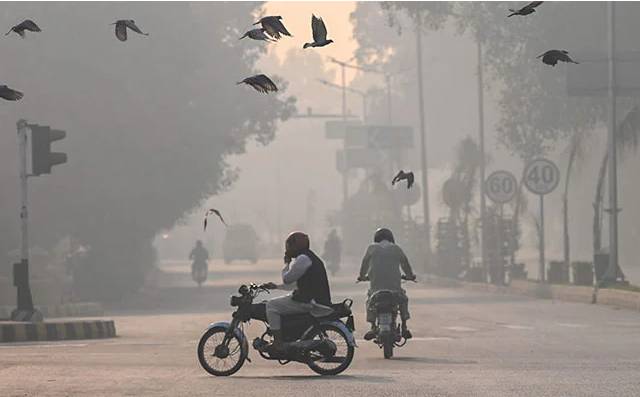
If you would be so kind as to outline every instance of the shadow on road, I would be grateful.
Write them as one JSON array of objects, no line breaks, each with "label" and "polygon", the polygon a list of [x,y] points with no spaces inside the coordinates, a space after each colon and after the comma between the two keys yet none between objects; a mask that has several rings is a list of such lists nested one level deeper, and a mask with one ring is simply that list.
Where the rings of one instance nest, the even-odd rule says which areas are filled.
[{"label": "shadow on road", "polygon": [[394,361],[411,362],[417,363],[432,364],[477,364],[477,361],[471,360],[452,360],[440,358],[416,357],[394,357],[390,360]]},{"label": "shadow on road", "polygon": [[[315,375],[311,374],[312,375],[301,375],[297,376],[289,375],[259,376],[234,376],[233,379],[239,378],[253,380],[280,380],[303,381],[316,380],[325,382],[327,380],[326,376]],[[391,383],[395,381],[392,378],[388,377],[365,375],[338,375],[330,377],[331,381],[365,381],[371,383]]]}]

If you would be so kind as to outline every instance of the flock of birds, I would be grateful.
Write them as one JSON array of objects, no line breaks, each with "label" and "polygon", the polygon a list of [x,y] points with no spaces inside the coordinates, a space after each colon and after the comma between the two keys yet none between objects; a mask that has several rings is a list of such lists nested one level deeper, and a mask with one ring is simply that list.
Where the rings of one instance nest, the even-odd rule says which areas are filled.
[{"label": "flock of birds", "polygon": [[[247,37],[254,40],[269,42],[277,42],[283,35],[292,37],[292,36],[281,21],[282,16],[268,16],[259,20],[255,25],[260,24],[261,28],[253,29],[246,32],[240,39]],[[304,44],[302,48],[326,46],[334,41],[327,39],[327,29],[322,19],[312,15],[312,24],[313,42]],[[251,86],[259,92],[263,93],[274,92],[278,90],[276,84],[264,74],[260,74],[249,77],[238,83],[239,85],[243,83]],[[555,66],[559,62],[579,64],[570,57],[568,51],[564,50],[552,49],[538,56],[545,65]],[[536,8],[543,4],[543,1],[535,1],[530,3],[519,9],[508,9],[511,13],[506,17],[519,16],[526,16],[536,12]],[[407,181],[407,190],[413,186],[415,178],[413,171],[408,171],[400,170],[394,177],[391,182],[392,186],[402,181]],[[208,215],[216,214],[225,226],[227,226],[219,210],[215,209],[210,209],[205,213],[204,224],[204,228],[206,231]]]},{"label": "flock of birds", "polygon": [[[253,40],[274,43],[278,41],[284,36],[293,37],[284,24],[281,16],[265,16],[253,24],[261,27],[246,31],[239,39],[249,38]],[[327,38],[327,28],[322,18],[312,15],[311,19],[312,41],[304,44],[302,49],[320,47],[332,44],[333,40]],[[244,79],[236,84],[245,84],[262,93],[278,92],[278,87],[266,74],[258,74]],[[127,41],[129,30],[141,35],[148,36],[150,35],[142,31],[136,24],[134,20],[128,19],[122,19],[110,24],[115,26],[115,35],[117,39],[123,42]],[[554,49],[545,52],[536,58],[542,58],[542,62],[547,65],[554,66],[559,62],[579,64],[569,56],[568,51]],[[42,32],[40,28],[34,21],[27,19],[11,28],[5,35],[6,36],[13,32],[25,39],[26,32]],[[544,1],[534,1],[519,9],[508,9],[511,13],[506,17],[519,16],[526,16],[534,13]],[[0,85],[0,98],[11,101],[17,101],[22,99],[24,94],[5,85]],[[411,188],[414,182],[414,172],[401,170],[392,180],[392,186],[403,180],[407,180],[407,189]],[[205,213],[204,222],[204,228],[206,231],[208,215],[215,214],[225,226],[227,225],[220,211],[212,208]]]}]

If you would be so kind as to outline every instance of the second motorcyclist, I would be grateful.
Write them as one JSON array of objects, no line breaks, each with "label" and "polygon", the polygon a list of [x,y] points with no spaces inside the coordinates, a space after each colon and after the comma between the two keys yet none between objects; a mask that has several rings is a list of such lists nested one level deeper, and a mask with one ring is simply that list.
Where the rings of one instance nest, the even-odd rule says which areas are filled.
[{"label": "second motorcyclist", "polygon": [[374,241],[367,249],[363,258],[358,279],[360,281],[370,280],[367,303],[367,322],[371,323],[371,328],[364,336],[364,340],[371,340],[375,338],[377,332],[376,325],[376,313],[370,305],[370,296],[380,290],[389,290],[397,292],[400,299],[400,311],[402,336],[406,339],[410,339],[412,335],[407,326],[407,321],[410,317],[408,306],[408,298],[405,292],[401,287],[401,269],[407,280],[415,280],[415,276],[408,260],[401,247],[395,244],[393,233],[388,228],[379,228],[374,235]]}]

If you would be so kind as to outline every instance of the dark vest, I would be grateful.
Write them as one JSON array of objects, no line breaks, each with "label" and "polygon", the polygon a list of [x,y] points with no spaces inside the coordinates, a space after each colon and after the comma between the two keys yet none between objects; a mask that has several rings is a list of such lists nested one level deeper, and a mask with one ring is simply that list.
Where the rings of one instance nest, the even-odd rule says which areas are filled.
[{"label": "dark vest", "polygon": [[317,303],[328,306],[331,304],[331,298],[329,284],[324,264],[318,256],[310,250],[302,253],[311,259],[312,265],[306,271],[303,276],[297,280],[297,288],[293,293],[293,300],[300,302],[308,303],[313,299]]}]

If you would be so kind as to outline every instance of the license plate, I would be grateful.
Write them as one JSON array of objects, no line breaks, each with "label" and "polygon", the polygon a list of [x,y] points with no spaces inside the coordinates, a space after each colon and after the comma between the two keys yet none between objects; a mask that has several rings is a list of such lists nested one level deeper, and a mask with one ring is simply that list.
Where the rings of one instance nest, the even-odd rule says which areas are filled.
[{"label": "license plate", "polygon": [[392,322],[392,314],[390,313],[380,313],[378,316],[378,321],[379,325],[390,325]]}]

